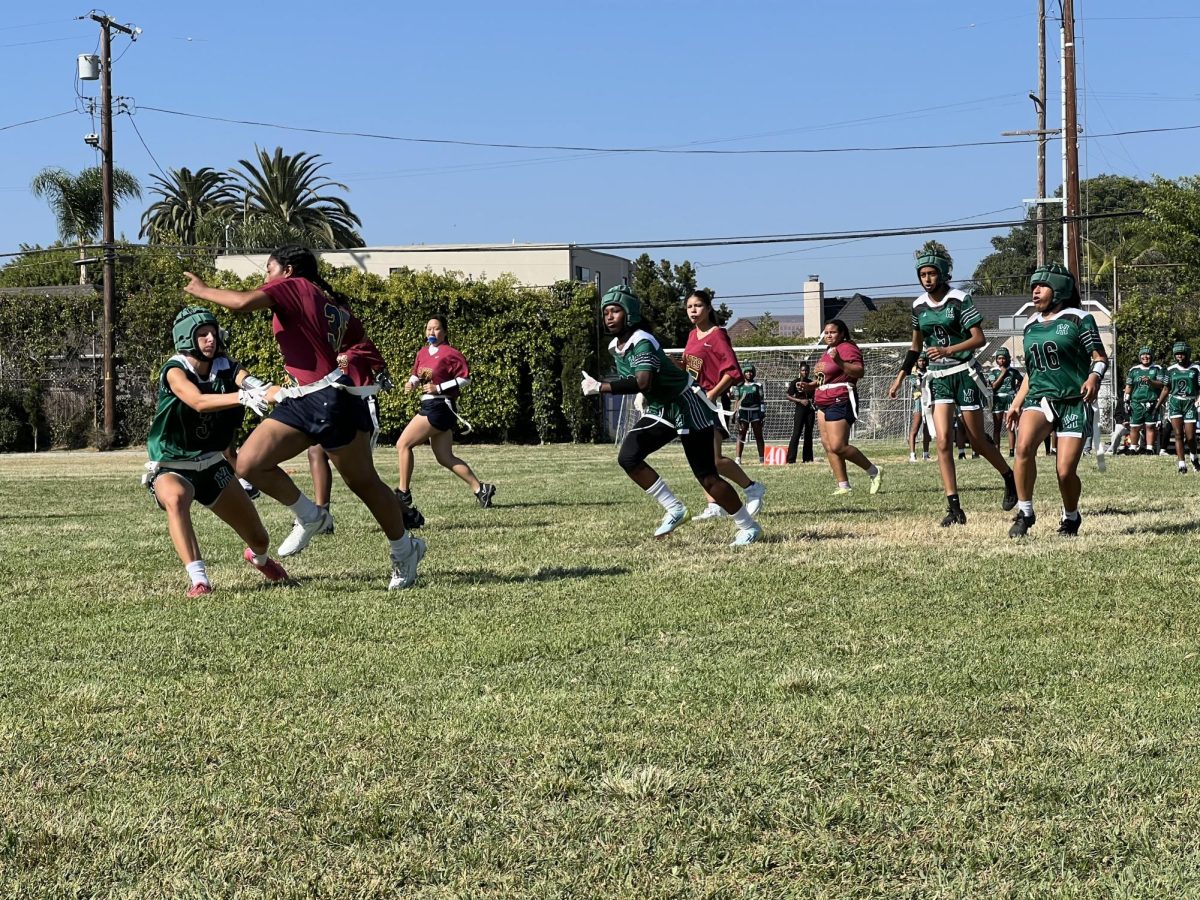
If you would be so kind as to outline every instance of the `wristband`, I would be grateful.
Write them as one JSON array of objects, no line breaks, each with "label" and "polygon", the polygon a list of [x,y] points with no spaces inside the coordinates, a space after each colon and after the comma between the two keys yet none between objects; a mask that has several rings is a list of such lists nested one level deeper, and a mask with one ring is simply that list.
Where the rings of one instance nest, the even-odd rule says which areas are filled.
[{"label": "wristband", "polygon": [[906,376],[910,374],[912,370],[919,358],[919,352],[911,349],[906,352],[901,368],[902,373]]},{"label": "wristband", "polygon": [[609,381],[610,392],[614,394],[635,394],[641,392],[636,377],[628,377]]},{"label": "wristband", "polygon": [[250,374],[247,374],[244,378],[242,384],[243,387],[251,390],[265,388],[270,384],[257,377]]}]

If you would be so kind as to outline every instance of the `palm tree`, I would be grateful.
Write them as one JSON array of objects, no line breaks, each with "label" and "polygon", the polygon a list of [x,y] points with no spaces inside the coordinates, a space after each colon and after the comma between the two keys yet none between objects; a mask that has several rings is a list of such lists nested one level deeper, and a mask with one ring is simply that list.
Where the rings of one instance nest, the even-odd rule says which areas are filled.
[{"label": "palm tree", "polygon": [[153,175],[155,185],[149,190],[161,198],[155,202],[142,214],[140,235],[148,237],[151,243],[175,243],[192,246],[197,244],[202,227],[217,220],[233,218],[237,207],[237,197],[231,185],[231,175],[206,167],[200,168],[194,173],[186,167],[170,170],[168,178]]},{"label": "palm tree", "polygon": [[[78,244],[81,261],[87,257],[85,247],[98,239],[103,227],[102,170],[98,167],[85,168],[77,176],[59,167],[47,167],[37,174],[30,185],[34,195],[47,200],[55,216],[60,239],[65,243]],[[119,208],[122,199],[129,197],[140,198],[141,190],[137,179],[125,170],[114,168],[112,175],[113,201],[114,209]],[[80,265],[80,284],[87,284],[86,265]]]},{"label": "palm tree", "polygon": [[233,188],[239,193],[245,225],[253,219],[274,220],[284,226],[284,231],[301,235],[314,246],[331,249],[363,246],[362,236],[354,229],[363,223],[343,198],[320,193],[331,188],[347,191],[349,187],[318,174],[329,163],[320,161],[319,155],[300,153],[288,155],[278,146],[273,154],[256,147],[257,163],[241,159],[232,174],[237,181]]}]

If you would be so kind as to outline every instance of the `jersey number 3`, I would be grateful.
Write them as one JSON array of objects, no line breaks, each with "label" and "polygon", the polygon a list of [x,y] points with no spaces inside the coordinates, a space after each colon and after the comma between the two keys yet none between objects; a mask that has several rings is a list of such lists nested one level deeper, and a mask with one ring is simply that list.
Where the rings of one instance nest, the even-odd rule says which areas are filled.
[{"label": "jersey number 3", "polygon": [[336,354],[341,348],[343,339],[350,320],[349,312],[333,304],[326,304],[324,310],[327,326],[327,337],[333,350]]}]

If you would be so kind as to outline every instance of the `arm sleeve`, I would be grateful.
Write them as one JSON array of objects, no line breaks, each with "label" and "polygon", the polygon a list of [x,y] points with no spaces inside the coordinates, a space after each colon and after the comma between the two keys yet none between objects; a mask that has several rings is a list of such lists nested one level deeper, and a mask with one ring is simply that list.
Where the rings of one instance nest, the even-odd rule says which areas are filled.
[{"label": "arm sleeve", "polygon": [[649,342],[643,341],[631,350],[632,371],[641,372],[645,371],[657,373],[660,368],[660,361]]}]

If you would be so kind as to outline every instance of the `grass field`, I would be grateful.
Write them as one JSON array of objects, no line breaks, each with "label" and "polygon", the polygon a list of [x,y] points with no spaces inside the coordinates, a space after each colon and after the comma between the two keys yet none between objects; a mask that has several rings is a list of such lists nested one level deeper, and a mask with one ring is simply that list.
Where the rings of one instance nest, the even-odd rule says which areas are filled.
[{"label": "grass field", "polygon": [[[195,515],[216,593],[191,602],[162,517],[139,486],[139,453],[25,455],[0,459],[0,897],[512,897],[1200,896],[1200,601],[1196,557],[1200,476],[1176,477],[1169,459],[1114,459],[1103,476],[1084,461],[1084,530],[1074,541],[1054,535],[1058,499],[1048,464],[1039,483],[1039,523],[1025,542],[1008,541],[998,478],[982,460],[959,463],[969,526],[945,533],[935,467],[886,456],[884,492],[833,498],[826,466],[757,469],[769,486],[760,545],[731,551],[729,521],[692,523],[663,543],[648,538],[661,513],[616,468],[613,447],[471,447],[462,454],[500,488],[495,509],[480,511],[463,485],[419,452],[414,494],[428,519],[429,552],[414,590],[388,594],[385,542],[339,483],[333,499],[338,531],[287,563],[297,584],[269,587],[241,560],[238,539],[205,510]],[[677,446],[662,453],[661,471],[698,512],[700,499]],[[290,523],[286,511],[266,498],[258,503],[277,545]],[[379,464],[390,480],[395,460],[381,450]]]}]

